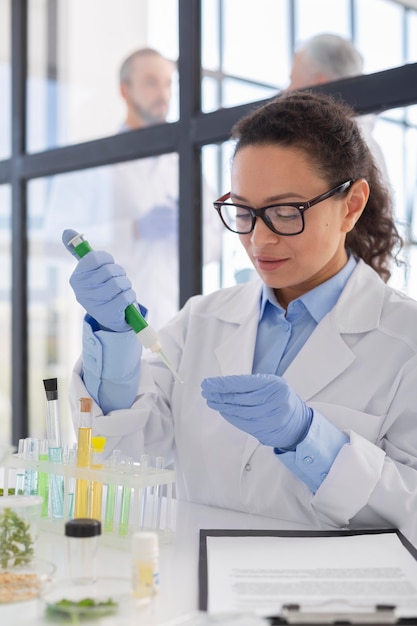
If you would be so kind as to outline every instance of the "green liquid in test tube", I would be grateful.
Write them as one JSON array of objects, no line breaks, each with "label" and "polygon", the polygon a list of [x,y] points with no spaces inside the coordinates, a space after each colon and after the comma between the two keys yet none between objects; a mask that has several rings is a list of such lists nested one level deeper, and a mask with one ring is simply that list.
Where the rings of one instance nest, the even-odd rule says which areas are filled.
[{"label": "green liquid in test tube", "polygon": [[[48,517],[49,501],[49,474],[46,472],[39,472],[38,477],[38,495],[42,496],[43,500],[41,508],[41,517]],[[40,461],[49,461],[49,457],[48,440],[41,440],[39,450],[39,457],[38,457]]]},{"label": "green liquid in test tube", "polygon": [[[129,524],[130,514],[131,500],[132,488],[129,486],[123,486],[122,490],[120,511],[119,530],[119,535],[123,536],[127,536],[129,531]],[[124,473],[129,473],[132,467],[133,463],[133,459],[130,457],[123,462],[124,468]]]},{"label": "green liquid in test tube", "polygon": [[[183,383],[176,371],[162,350],[157,333],[148,323],[134,304],[130,304],[125,310],[125,317],[126,321],[136,333],[143,346],[156,353],[162,360],[179,383]],[[92,248],[87,240],[80,234],[68,229],[64,231],[62,238],[64,243],[68,250],[72,251],[78,258],[82,258],[92,250]]]},{"label": "green liquid in test tube", "polygon": [[[104,532],[112,532],[114,528],[114,522],[116,498],[118,486],[113,482],[107,484],[106,495],[105,513],[104,528]],[[120,460],[121,452],[120,450],[115,449],[112,453],[110,460],[110,470],[115,472],[119,465]]]}]

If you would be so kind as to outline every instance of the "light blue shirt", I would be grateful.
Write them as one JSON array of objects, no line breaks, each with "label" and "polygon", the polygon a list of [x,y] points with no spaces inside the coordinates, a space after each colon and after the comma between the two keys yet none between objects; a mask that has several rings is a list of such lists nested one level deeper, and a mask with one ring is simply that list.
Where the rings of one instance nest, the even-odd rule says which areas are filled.
[{"label": "light blue shirt", "polygon": [[[282,376],[321,320],[335,305],[356,265],[355,257],[351,256],[340,272],[327,281],[289,303],[287,311],[279,304],[272,289],[264,285],[261,297],[259,325],[256,341],[252,373],[274,373]],[[315,493],[323,481],[342,446],[349,441],[347,436],[316,411],[313,411],[312,423],[305,439],[297,445],[295,451],[276,451],[281,462],[297,476]]]},{"label": "light blue shirt", "polygon": [[[321,320],[335,305],[356,265],[355,257],[351,256],[340,272],[324,283],[290,303],[286,312],[278,303],[272,289],[264,286],[261,297],[259,323],[255,349],[252,373],[274,373],[282,376]],[[85,384],[90,394],[106,414],[114,409],[129,408],[136,397],[141,350],[139,341],[131,341],[132,330],[125,333],[114,333],[97,329],[87,315],[83,328],[83,376]],[[313,411],[312,423],[305,439],[299,443],[294,451],[276,452],[280,461],[315,493],[326,476],[342,446],[349,442],[348,437],[317,411]],[[122,350],[120,346],[120,335],[124,335]],[[123,359],[118,358],[123,350]]]}]

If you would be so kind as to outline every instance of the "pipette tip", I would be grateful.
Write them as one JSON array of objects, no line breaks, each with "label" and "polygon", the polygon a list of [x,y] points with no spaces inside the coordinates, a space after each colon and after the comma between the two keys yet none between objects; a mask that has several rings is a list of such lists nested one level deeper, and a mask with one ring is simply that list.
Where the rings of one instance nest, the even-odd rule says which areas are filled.
[{"label": "pipette tip", "polygon": [[157,353],[171,372],[178,383],[183,384],[184,384],[184,381],[180,378],[178,374],[163,352],[161,348],[160,350],[157,351]]}]

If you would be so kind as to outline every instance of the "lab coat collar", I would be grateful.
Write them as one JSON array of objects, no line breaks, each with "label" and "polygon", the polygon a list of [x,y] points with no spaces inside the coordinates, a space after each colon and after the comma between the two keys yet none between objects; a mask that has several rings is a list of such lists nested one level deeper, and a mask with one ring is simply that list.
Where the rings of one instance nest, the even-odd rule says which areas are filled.
[{"label": "lab coat collar", "polygon": [[[359,260],[337,302],[329,314],[333,316],[338,329],[342,333],[366,332],[376,327],[379,322],[385,289],[385,285],[376,272],[361,260]],[[218,309],[214,309],[213,314],[220,320],[234,325],[249,324],[257,326],[259,319],[259,309],[263,283],[259,281],[252,281],[240,286],[237,293],[235,287],[223,290],[224,297],[219,301]]]},{"label": "lab coat collar", "polygon": [[335,307],[330,313],[334,317],[337,328],[340,333],[354,333],[367,332],[374,329],[379,325],[383,302],[385,294],[385,284],[372,268],[366,264],[360,259],[358,264],[347,283]]},{"label": "lab coat collar", "polygon": [[[368,331],[376,327],[380,318],[385,286],[375,272],[362,261],[359,261],[334,308],[323,318],[287,370],[283,376],[304,401],[314,403],[314,396],[335,379],[355,361],[355,356],[344,340],[343,333],[359,333]],[[251,373],[259,318],[259,307],[262,283],[256,282],[241,286],[238,291],[232,288],[218,307],[213,313],[217,318],[230,325],[229,331],[224,333],[225,340],[214,349],[222,375],[246,374]],[[255,450],[260,444],[255,437],[248,435],[242,459],[242,472]]]},{"label": "lab coat collar", "polygon": [[[367,332],[377,327],[380,319],[385,289],[384,283],[372,269],[360,260],[348,281],[335,307],[324,317],[287,370],[284,376],[302,398],[306,401],[334,379],[354,361],[355,357],[343,338],[344,334]],[[243,285],[237,290],[232,287],[212,313],[219,319],[230,325],[230,331],[224,333],[225,339],[214,349],[223,375],[251,373],[258,323],[260,297],[263,283],[257,281]]]},{"label": "lab coat collar", "polygon": [[323,318],[283,376],[306,402],[337,377],[354,362],[356,357],[343,337],[347,334],[359,334],[371,331],[378,326],[380,319],[385,290],[385,285],[376,273],[367,265],[360,260],[334,308]]}]

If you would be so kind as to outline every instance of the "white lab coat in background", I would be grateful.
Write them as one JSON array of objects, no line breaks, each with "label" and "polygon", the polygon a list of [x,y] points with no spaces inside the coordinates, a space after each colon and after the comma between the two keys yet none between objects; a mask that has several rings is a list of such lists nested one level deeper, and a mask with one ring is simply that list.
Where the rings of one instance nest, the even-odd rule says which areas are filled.
[{"label": "white lab coat in background", "polygon": [[[179,308],[179,249],[177,232],[162,238],[149,239],[141,235],[139,221],[157,207],[163,207],[173,212],[173,222],[178,222],[179,173],[178,154],[170,153],[108,166],[56,176],[53,181],[45,221],[44,234],[51,263],[62,259],[73,266],[74,262],[61,242],[62,231],[69,228],[83,233],[95,250],[106,250],[112,254],[116,262],[123,266],[134,287],[139,302],[148,308],[148,320],[156,328],[162,326],[176,314]],[[205,183],[203,189],[203,221],[204,263],[220,260],[221,256],[222,235],[224,228],[212,204],[215,198]]]},{"label": "white lab coat in background", "polygon": [[[326,528],[398,527],[417,544],[417,303],[387,286],[370,267],[360,261],[334,308],[319,324],[283,376],[307,404],[319,411],[349,436],[350,442],[341,449],[331,469],[315,495],[282,464],[272,449],[231,425],[218,413],[208,408],[200,393],[200,383],[204,377],[251,373],[259,313],[260,283],[256,281],[192,298],[178,315],[160,334],[162,346],[185,384],[174,383],[170,371],[152,354],[143,362],[140,390],[132,409],[115,411],[105,417],[94,404],[94,433],[107,436],[109,453],[115,447],[136,458],[144,449],[152,455],[172,456],[177,474],[177,492],[180,499],[300,522]],[[78,363],[72,380],[70,398],[74,416],[78,415],[78,398],[86,394]]]}]

